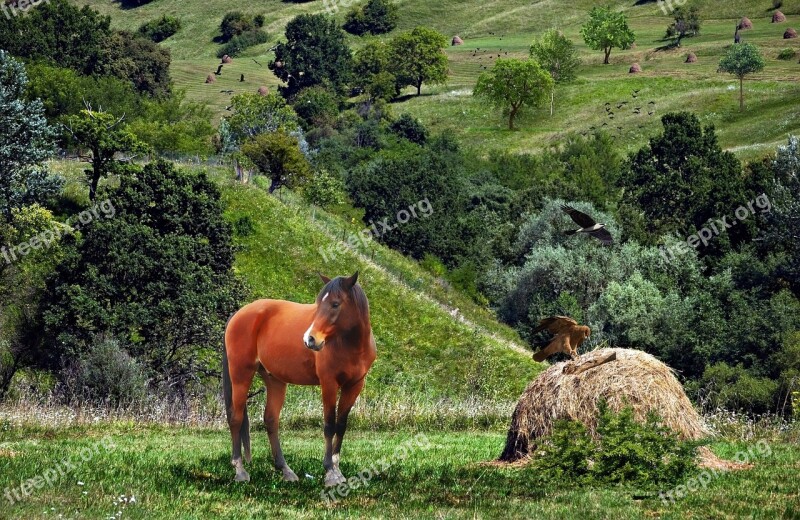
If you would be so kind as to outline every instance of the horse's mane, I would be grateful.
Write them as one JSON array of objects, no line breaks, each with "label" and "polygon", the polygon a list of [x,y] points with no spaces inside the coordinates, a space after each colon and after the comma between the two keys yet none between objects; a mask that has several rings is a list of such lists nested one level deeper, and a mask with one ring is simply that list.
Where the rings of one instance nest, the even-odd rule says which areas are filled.
[{"label": "horse's mane", "polygon": [[366,295],[361,286],[357,282],[348,292],[344,286],[343,282],[347,279],[343,277],[337,277],[329,282],[320,293],[321,295],[327,292],[335,292],[348,294],[358,310],[361,318],[366,324],[369,320],[369,304]]}]

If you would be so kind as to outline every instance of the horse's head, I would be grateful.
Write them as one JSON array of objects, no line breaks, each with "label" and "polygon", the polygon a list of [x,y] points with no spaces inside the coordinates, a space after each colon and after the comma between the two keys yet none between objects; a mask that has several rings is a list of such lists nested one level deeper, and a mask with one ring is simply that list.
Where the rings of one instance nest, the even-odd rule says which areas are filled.
[{"label": "horse's head", "polygon": [[310,327],[304,334],[303,341],[307,348],[316,351],[321,351],[327,338],[339,333],[350,331],[363,324],[366,315],[368,320],[368,306],[363,290],[357,285],[358,271],[350,277],[338,277],[332,280],[327,277],[320,275],[325,285],[318,295],[316,301],[317,308]]}]

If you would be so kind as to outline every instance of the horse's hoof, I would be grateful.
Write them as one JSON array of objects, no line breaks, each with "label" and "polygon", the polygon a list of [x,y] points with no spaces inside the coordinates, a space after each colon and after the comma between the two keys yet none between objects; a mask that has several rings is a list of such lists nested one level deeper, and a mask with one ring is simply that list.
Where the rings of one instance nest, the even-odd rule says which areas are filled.
[{"label": "horse's hoof", "polygon": [[283,480],[287,482],[295,482],[299,481],[299,477],[289,468],[287,467],[282,470],[283,476]]},{"label": "horse's hoof", "polygon": [[341,484],[345,483],[347,479],[343,475],[340,471],[336,470],[329,470],[326,474],[325,481],[324,483],[325,487],[332,487]]},{"label": "horse's hoof", "polygon": [[242,470],[241,472],[237,472],[235,479],[236,482],[248,482],[250,481],[250,477],[248,473],[246,471]]}]

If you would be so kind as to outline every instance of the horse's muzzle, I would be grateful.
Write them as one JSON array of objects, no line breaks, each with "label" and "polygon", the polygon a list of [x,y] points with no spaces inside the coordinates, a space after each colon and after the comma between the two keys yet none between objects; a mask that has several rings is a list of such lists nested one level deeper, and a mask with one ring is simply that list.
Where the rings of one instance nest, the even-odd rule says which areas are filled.
[{"label": "horse's muzzle", "polygon": [[317,342],[313,336],[308,336],[304,341],[306,347],[313,351],[318,352],[322,349],[324,345],[324,341]]}]

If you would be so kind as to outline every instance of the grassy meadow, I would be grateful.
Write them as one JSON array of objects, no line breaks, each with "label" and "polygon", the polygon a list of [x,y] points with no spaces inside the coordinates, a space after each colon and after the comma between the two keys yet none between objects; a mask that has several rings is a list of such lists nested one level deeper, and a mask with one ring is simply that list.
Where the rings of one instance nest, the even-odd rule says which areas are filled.
[{"label": "grassy meadow", "polygon": [[[431,3],[421,0],[401,0],[399,26],[391,35],[421,25],[431,26],[449,37],[459,34],[466,42],[463,46],[447,48],[451,75],[446,85],[424,86],[421,98],[408,96],[392,104],[395,115],[408,111],[432,130],[450,132],[470,147],[485,152],[494,149],[531,153],[559,143],[568,133],[584,133],[605,126],[625,150],[637,149],[659,130],[659,115],[675,110],[692,110],[705,122],[716,125],[721,144],[746,160],[760,157],[782,143],[788,133],[800,131],[800,65],[797,59],[777,60],[779,51],[786,48],[800,50],[799,40],[783,40],[785,28],[800,26],[800,0],[788,0],[781,8],[788,21],[771,25],[772,1],[698,2],[702,23],[701,36],[685,39],[681,49],[665,49],[664,31],[671,20],[655,2],[610,2],[626,12],[637,39],[636,47],[627,51],[613,50],[610,65],[602,65],[602,53],[588,49],[578,33],[595,1],[585,0],[570,2],[499,0],[484,2],[460,0]],[[301,3],[270,0],[235,7],[246,13],[265,13],[269,42],[249,49],[225,68],[215,84],[204,85],[205,77],[216,69],[218,45],[214,41],[222,15],[233,7],[219,0],[195,1],[163,0],[132,9],[122,9],[119,4],[98,0],[79,1],[112,16],[113,25],[131,30],[163,13],[179,17],[184,22],[183,30],[163,43],[173,54],[172,76],[176,87],[187,91],[189,99],[211,105],[217,117],[224,115],[231,95],[221,91],[252,92],[262,85],[277,87],[279,82],[266,66],[273,55],[270,50],[282,37],[286,22],[299,13],[331,12],[340,20],[355,1],[314,1]],[[551,118],[547,109],[522,112],[515,132],[508,131],[504,115],[473,98],[472,90],[480,73],[499,57],[526,57],[532,40],[551,27],[558,27],[577,44],[584,64],[575,83],[558,88],[556,114]],[[738,80],[716,71],[721,56],[733,40],[734,26],[743,15],[752,19],[755,28],[743,32],[743,40],[757,44],[768,59],[766,69],[746,80],[746,112],[738,111]],[[603,104],[630,102],[612,121],[606,117]],[[641,64],[643,73],[633,76],[627,72],[633,62]],[[697,53],[698,63],[684,64],[687,52]],[[350,36],[351,46],[356,50],[365,39]],[[648,101],[656,101],[652,117],[646,111]],[[637,101],[644,108],[638,116],[631,111]],[[636,100],[631,95],[633,90],[641,90]],[[247,81],[238,81],[242,73]]]}]

